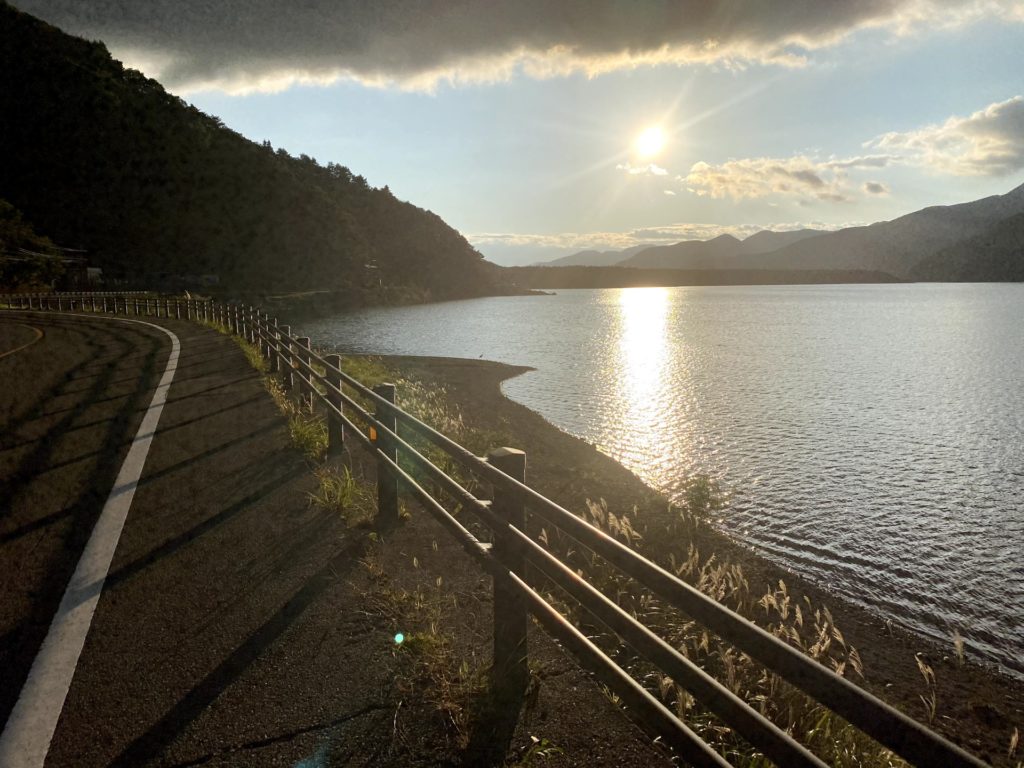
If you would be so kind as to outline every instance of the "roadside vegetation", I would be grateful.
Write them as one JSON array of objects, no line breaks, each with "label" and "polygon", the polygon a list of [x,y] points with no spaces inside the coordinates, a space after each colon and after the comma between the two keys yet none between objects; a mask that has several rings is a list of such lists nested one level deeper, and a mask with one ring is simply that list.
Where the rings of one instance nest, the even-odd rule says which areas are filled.
[{"label": "roadside vegetation", "polygon": [[[286,418],[293,443],[310,461],[319,483],[309,502],[342,515],[348,528],[362,531],[370,545],[362,563],[377,587],[366,595],[367,611],[390,624],[408,628],[396,641],[393,653],[395,686],[405,700],[415,700],[436,711],[456,753],[468,745],[474,714],[487,687],[488,649],[480,656],[456,642],[451,619],[455,604],[443,577],[424,574],[415,587],[398,585],[382,565],[383,540],[374,527],[375,493],[372,464],[350,452],[340,461],[327,460],[327,423],[276,379],[255,347],[236,339],[255,368],[263,373],[266,387]],[[664,530],[640,532],[637,508],[615,512],[601,499],[586,499],[579,513],[591,524],[667,568],[693,586],[839,674],[857,682],[866,676],[860,654],[846,639],[827,608],[792,594],[784,580],[760,589],[750,583],[741,566],[697,549],[694,536],[729,501],[713,480],[697,476],[686,486],[682,503],[672,507]],[[537,528],[529,530],[543,545],[736,694],[831,765],[853,768],[896,768],[905,762],[747,656],[637,585],[602,558],[557,529]],[[541,592],[591,638],[734,765],[758,768],[772,763],[680,688],[552,585],[540,583]],[[344,371],[370,386],[390,379],[397,382],[401,407],[478,454],[510,441],[500,433],[474,430],[466,424],[457,405],[444,388],[402,378],[376,358],[343,357]],[[944,703],[937,699],[936,671],[919,657],[921,711],[909,714],[925,722],[933,722]],[[448,457],[414,434],[404,437],[426,456],[476,494],[477,485]],[[540,738],[518,756],[520,765],[535,764],[559,755],[560,748]],[[1004,764],[1020,767],[1017,729],[1010,734]],[[963,638],[954,635],[951,651],[963,664]],[[403,467],[427,488],[432,484],[404,459]],[[487,531],[463,513],[462,522],[483,537]],[[412,556],[412,570],[420,569],[418,558]]]}]

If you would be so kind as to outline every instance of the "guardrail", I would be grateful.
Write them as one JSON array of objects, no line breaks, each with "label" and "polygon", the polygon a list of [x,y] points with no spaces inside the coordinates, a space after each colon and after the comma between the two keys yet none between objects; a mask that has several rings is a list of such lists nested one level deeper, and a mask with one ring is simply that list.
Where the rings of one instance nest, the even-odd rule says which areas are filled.
[{"label": "guardrail", "polygon": [[[529,613],[580,662],[621,698],[633,716],[655,732],[685,760],[696,766],[729,766],[728,762],[634,678],[592,642],[537,590],[546,577],[778,766],[825,766],[824,762],[592,585],[587,579],[526,534],[526,510],[575,539],[642,585],[906,760],[918,766],[985,766],[980,760],[729,609],[529,487],[525,482],[525,453],[502,447],[482,459],[398,406],[392,383],[369,388],[342,371],[340,355],[314,352],[307,337],[298,337],[256,308],[189,299],[163,299],[97,294],[46,298],[34,306],[27,297],[0,296],[0,301],[19,309],[72,310],[77,299],[79,310],[215,322],[259,348],[273,372],[282,376],[311,409],[319,403],[327,417],[330,454],[339,452],[347,439],[355,439],[377,458],[378,525],[387,526],[398,523],[399,486],[423,505],[494,578],[494,668],[502,685],[521,691],[528,681],[527,625]],[[493,487],[493,500],[480,499],[409,443],[413,434],[441,451],[466,472]],[[400,455],[454,502],[473,513],[493,535],[493,545],[478,540],[440,500],[399,464]],[[355,398],[373,405],[372,413]]]}]

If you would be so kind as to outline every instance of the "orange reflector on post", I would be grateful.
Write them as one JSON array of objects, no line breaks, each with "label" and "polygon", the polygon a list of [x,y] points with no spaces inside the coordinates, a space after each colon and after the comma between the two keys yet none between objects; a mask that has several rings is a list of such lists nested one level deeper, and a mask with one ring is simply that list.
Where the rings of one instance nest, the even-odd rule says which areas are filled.
[{"label": "orange reflector on post", "polygon": [[377,434],[376,429],[372,426],[368,427],[369,439],[375,443],[377,439]]}]

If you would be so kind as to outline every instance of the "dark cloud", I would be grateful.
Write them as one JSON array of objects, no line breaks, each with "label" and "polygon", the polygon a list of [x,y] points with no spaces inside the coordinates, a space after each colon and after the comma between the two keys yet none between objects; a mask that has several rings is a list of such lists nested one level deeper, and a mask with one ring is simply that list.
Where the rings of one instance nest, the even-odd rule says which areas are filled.
[{"label": "dark cloud", "polygon": [[643,0],[479,0],[301,0],[290,4],[265,0],[19,0],[18,6],[73,33],[105,41],[115,54],[179,91],[209,86],[235,90],[279,88],[297,80],[329,80],[346,75],[365,81],[426,88],[440,82],[503,80],[518,71],[537,77],[580,71],[596,73],[619,68],[663,63],[726,62],[741,65],[751,62],[798,63],[807,52],[834,43],[861,26],[884,26],[901,32],[929,18],[967,20],[1000,11],[1000,2],[929,0],[796,0],[771,3]]},{"label": "dark cloud", "polygon": [[876,195],[887,195],[890,191],[889,187],[882,182],[869,181],[864,183],[863,188],[866,193]]}]

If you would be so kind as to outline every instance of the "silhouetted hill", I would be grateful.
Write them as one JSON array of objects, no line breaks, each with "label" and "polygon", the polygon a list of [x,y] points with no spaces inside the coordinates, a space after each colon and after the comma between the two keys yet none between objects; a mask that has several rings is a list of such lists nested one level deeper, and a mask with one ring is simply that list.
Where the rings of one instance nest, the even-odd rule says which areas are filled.
[{"label": "silhouetted hill", "polygon": [[336,164],[321,166],[307,156],[296,157],[250,141],[171,94],[155,82],[113,60],[103,45],[72,37],[0,1],[0,193],[58,243],[88,251],[92,264],[103,267],[107,275],[147,282],[157,276],[212,273],[231,286],[258,289],[393,289],[425,300],[491,293],[500,270],[489,263],[455,230],[433,213],[396,199],[387,188],[372,189],[363,178]]},{"label": "silhouetted hill", "polygon": [[740,244],[737,254],[752,255],[762,253],[767,253],[803,240],[826,233],[824,231],[804,228],[799,230],[776,232],[777,231],[762,230],[744,239]]},{"label": "silhouetted hill", "polygon": [[[782,269],[858,269],[883,271],[905,278],[911,275],[916,265],[940,251],[982,234],[1003,219],[1024,211],[1024,185],[1008,193],[958,205],[929,207],[893,220],[862,227],[853,227],[809,238],[766,254],[738,258],[732,266],[737,268]],[[936,280],[955,279],[933,271]]]},{"label": "silhouetted hill", "polygon": [[646,245],[640,245],[620,250],[610,250],[606,251],[588,250],[583,251],[555,259],[551,261],[534,265],[535,266],[555,267],[572,266],[610,266],[616,264],[638,252],[650,247]]},{"label": "silhouetted hill", "polygon": [[981,234],[964,240],[940,251],[918,263],[910,272],[912,279],[923,281],[960,281],[967,282],[1024,281],[1024,213],[1019,213],[1000,221]]},{"label": "silhouetted hill", "polygon": [[728,233],[706,241],[693,240],[681,242],[670,246],[657,246],[644,249],[635,255],[620,262],[619,266],[628,267],[671,269],[717,269],[722,267],[722,259],[736,255],[742,241]]},{"label": "silhouetted hill", "polygon": [[724,235],[708,241],[690,240],[667,246],[638,245],[619,251],[605,251],[587,250],[534,266],[560,267],[569,266],[613,266],[680,269],[718,269],[728,265],[725,260],[737,255],[762,253],[774,250],[797,241],[820,234],[819,230],[803,229],[798,231],[777,232],[762,230],[742,240],[729,235]]},{"label": "silhouetted hill", "polygon": [[518,286],[536,289],[602,288],[657,286],[768,285],[870,283],[900,282],[897,278],[888,274],[858,270],[790,270],[724,269],[659,269],[620,267],[593,267],[581,266],[559,267],[542,266],[538,267],[513,267],[505,269]]}]

